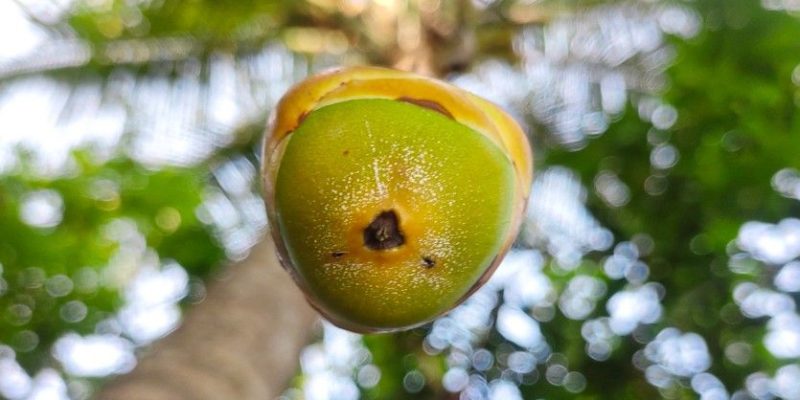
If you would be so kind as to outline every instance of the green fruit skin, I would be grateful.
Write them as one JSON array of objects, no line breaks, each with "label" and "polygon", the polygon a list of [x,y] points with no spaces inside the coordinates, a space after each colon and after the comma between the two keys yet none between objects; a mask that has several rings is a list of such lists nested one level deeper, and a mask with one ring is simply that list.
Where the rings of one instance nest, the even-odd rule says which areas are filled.
[{"label": "green fruit skin", "polygon": [[[515,177],[511,161],[497,146],[483,135],[433,110],[400,101],[380,99],[361,99],[332,104],[311,112],[290,136],[278,170],[275,193],[277,224],[296,279],[314,306],[336,324],[352,330],[369,332],[394,330],[419,325],[451,309],[470,291],[497,255],[511,228]],[[358,235],[369,222],[363,215],[373,216],[389,207],[402,210],[400,217],[407,243],[396,249],[377,251],[352,243],[363,243]],[[434,267],[426,267],[421,260],[424,255],[437,261]]]}]

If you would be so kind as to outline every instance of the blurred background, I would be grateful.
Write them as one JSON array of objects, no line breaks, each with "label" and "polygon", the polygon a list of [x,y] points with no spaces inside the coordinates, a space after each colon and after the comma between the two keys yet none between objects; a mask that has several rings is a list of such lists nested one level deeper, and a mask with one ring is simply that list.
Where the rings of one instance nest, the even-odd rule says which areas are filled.
[{"label": "blurred background", "polygon": [[271,108],[292,83],[326,67],[364,63],[412,69],[440,77],[501,104],[523,124],[535,148],[535,178],[523,233],[491,281],[462,305],[431,324],[402,334],[361,336],[319,322],[310,327],[312,339],[288,366],[294,377],[282,393],[282,400],[429,399],[800,399],[800,218],[800,2],[795,0],[591,1],[559,0],[0,0],[0,399],[89,399],[109,380],[133,370],[151,343],[175,330],[193,307],[207,301],[209,279],[222,273],[236,277],[236,267],[269,228],[258,186],[258,145]]}]

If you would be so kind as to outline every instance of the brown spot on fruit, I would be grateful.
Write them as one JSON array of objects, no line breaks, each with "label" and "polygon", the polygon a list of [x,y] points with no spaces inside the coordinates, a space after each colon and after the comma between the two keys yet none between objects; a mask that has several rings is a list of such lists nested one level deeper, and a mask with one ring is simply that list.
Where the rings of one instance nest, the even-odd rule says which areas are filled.
[{"label": "brown spot on fruit", "polygon": [[411,98],[412,97],[401,97],[396,99],[398,101],[410,103],[418,106],[432,110],[441,114],[451,119],[454,119],[453,115],[442,105],[439,103],[431,100]]},{"label": "brown spot on fruit", "polygon": [[399,227],[399,221],[397,215],[394,210],[389,210],[380,212],[367,227],[363,230],[363,240],[366,247],[373,250],[386,250],[398,247],[405,243],[405,238]]},{"label": "brown spot on fruit", "polygon": [[339,258],[345,255],[346,253],[342,251],[336,251],[331,253],[331,256],[335,258]]},{"label": "brown spot on fruit", "polygon": [[434,259],[433,258],[428,256],[423,256],[422,259],[423,263],[426,268],[430,268],[434,267],[436,263]]},{"label": "brown spot on fruit", "polygon": [[304,112],[298,117],[297,124],[299,126],[305,120],[308,115],[308,112]]}]

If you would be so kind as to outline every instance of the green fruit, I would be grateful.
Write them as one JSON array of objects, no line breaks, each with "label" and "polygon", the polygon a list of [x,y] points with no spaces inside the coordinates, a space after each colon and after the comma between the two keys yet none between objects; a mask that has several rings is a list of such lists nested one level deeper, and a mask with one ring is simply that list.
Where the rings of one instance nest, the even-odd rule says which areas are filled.
[{"label": "green fruit", "polygon": [[[470,291],[501,249],[512,220],[515,175],[510,159],[485,136],[435,111],[412,104],[393,100],[367,99],[347,101],[326,106],[310,113],[289,138],[278,172],[275,192],[278,226],[292,262],[313,297],[312,302],[332,319],[357,328],[380,330],[412,326],[431,319],[447,310]],[[379,233],[369,229],[373,223],[384,226],[384,240]]]},{"label": "green fruit", "polygon": [[487,281],[518,233],[530,187],[532,158],[528,141],[517,123],[496,105],[446,83],[400,71],[371,67],[351,67],[318,74],[296,85],[281,99],[272,117],[264,148],[263,179],[267,209],[280,260],[315,308],[339,327],[361,332],[384,332],[418,326],[453,308]]}]

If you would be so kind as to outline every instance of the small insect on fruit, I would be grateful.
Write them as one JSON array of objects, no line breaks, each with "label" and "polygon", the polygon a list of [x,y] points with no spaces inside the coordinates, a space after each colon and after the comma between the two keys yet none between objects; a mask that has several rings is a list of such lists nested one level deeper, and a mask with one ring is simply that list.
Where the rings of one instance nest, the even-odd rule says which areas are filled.
[{"label": "small insect on fruit", "polygon": [[315,308],[336,325],[358,332],[383,332],[416,327],[453,308],[488,280],[517,235],[530,187],[532,164],[529,142],[515,121],[494,104],[446,83],[400,71],[370,67],[353,67],[326,72],[312,77],[293,87],[280,101],[271,120],[264,150],[263,175],[267,208],[280,259]]}]

